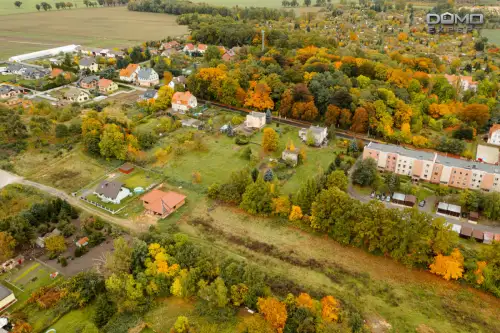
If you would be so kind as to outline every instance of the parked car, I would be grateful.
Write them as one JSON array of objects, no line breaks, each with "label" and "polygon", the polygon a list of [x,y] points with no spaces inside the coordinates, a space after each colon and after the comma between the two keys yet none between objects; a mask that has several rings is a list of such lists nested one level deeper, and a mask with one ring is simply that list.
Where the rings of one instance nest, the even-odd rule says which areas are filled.
[{"label": "parked car", "polygon": [[370,195],[371,198],[374,198],[375,196],[375,192],[372,192]]},{"label": "parked car", "polygon": [[426,202],[427,201],[423,200],[419,202],[419,207],[424,207],[426,203]]},{"label": "parked car", "polygon": [[376,199],[379,200],[380,200],[380,195],[376,195]]},{"label": "parked car", "polygon": [[389,194],[388,196],[387,196],[385,201],[388,202],[390,202],[391,198]]}]

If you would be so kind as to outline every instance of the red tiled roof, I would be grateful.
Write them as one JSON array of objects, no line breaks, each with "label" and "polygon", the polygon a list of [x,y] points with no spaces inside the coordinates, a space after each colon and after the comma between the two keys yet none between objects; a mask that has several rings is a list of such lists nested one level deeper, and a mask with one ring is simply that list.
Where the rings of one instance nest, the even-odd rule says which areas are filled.
[{"label": "red tiled roof", "polygon": [[88,237],[84,237],[77,241],[78,244],[83,245],[86,243],[88,243],[89,239]]},{"label": "red tiled roof", "polygon": [[127,68],[120,70],[120,76],[129,77],[136,71],[139,66],[138,64],[129,64],[127,67]]},{"label": "red tiled roof", "polygon": [[498,130],[500,130],[500,124],[495,124],[490,128],[489,132],[490,138],[493,134],[493,133],[497,131]]},{"label": "red tiled roof", "polygon": [[162,215],[166,212],[174,210],[174,208],[185,200],[186,196],[172,191],[166,192],[159,190],[153,190],[144,196],[140,199],[144,202],[144,206],[148,209],[158,214]]},{"label": "red tiled roof", "polygon": [[109,87],[113,82],[112,80],[101,78],[98,83],[99,87],[104,88]]},{"label": "red tiled roof", "polygon": [[179,104],[188,105],[189,99],[190,99],[192,95],[189,91],[187,92],[175,92],[172,98],[172,103]]}]

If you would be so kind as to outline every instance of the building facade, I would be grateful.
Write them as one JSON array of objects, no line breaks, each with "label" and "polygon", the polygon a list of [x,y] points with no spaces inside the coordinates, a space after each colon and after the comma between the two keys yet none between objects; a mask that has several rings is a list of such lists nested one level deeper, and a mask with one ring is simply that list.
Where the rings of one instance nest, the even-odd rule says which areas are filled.
[{"label": "building facade", "polygon": [[447,157],[434,153],[409,149],[399,146],[370,142],[365,148],[363,152],[363,159],[372,158],[377,162],[377,166],[380,171],[393,172],[400,175],[411,176],[413,181],[427,181],[436,184],[441,184],[461,189],[470,189],[500,192],[500,166]]}]

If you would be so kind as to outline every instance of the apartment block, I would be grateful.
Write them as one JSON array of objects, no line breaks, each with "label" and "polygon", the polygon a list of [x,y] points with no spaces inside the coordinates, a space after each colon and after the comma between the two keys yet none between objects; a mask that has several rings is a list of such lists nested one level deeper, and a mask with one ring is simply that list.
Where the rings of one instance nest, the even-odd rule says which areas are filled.
[{"label": "apartment block", "polygon": [[426,181],[437,184],[442,184],[461,189],[479,189],[487,191],[495,191],[500,192],[500,166],[447,157],[439,154],[416,150],[408,149],[400,146],[370,142],[365,148],[363,154],[363,158],[373,158],[377,162],[377,166],[380,171],[394,172],[401,175],[411,176],[413,181]]}]

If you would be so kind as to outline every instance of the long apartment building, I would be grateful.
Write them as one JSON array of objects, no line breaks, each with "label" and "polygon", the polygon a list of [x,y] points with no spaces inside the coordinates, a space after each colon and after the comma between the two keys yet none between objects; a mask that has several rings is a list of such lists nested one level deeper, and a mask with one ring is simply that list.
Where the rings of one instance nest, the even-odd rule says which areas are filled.
[{"label": "long apartment building", "polygon": [[500,166],[447,157],[434,153],[409,149],[400,146],[370,142],[365,148],[363,152],[363,159],[372,158],[377,162],[378,170],[392,172],[397,174],[409,176],[415,181],[426,181],[437,184],[442,184],[457,188],[466,189],[479,189],[487,191],[495,191],[500,192]]}]

